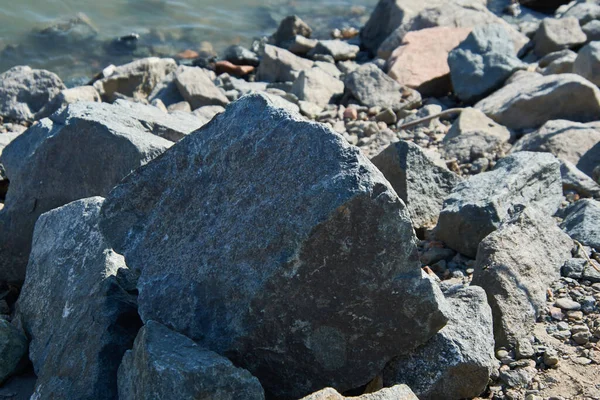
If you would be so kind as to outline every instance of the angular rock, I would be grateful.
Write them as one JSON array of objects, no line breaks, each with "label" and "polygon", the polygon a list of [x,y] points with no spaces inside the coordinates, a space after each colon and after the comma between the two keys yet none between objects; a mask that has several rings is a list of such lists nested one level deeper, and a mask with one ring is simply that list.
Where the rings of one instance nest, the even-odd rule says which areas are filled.
[{"label": "angular rock", "polygon": [[450,195],[445,199],[436,230],[437,237],[449,247],[471,258],[475,258],[480,241],[499,227],[507,219],[524,207],[534,206],[550,216],[554,214],[562,200],[562,186],[559,161],[553,155],[542,153],[518,152],[499,161],[492,171],[478,174],[458,184]]},{"label": "angular rock", "polygon": [[384,108],[401,109],[411,101],[420,101],[420,95],[409,89],[405,88],[388,76],[380,69],[373,64],[369,63],[360,67],[346,75],[344,83],[347,90],[363,105],[370,107],[380,106]]},{"label": "angular rock", "polygon": [[448,324],[431,339],[409,355],[395,359],[387,365],[383,373],[385,386],[401,383],[408,385],[421,400],[432,399],[459,399],[476,397],[485,390],[496,363],[494,348],[492,313],[487,301],[485,291],[478,286],[460,287],[445,294],[452,311]]},{"label": "angular rock", "polygon": [[10,143],[2,152],[2,163],[11,182],[4,207],[0,213],[0,279],[17,283],[23,281],[35,222],[42,213],[75,200],[96,195],[106,195],[123,177],[160,154],[172,144],[168,141],[153,134],[166,131],[161,121],[170,119],[152,106],[145,106],[156,113],[152,121],[138,115],[139,111],[105,103],[75,103],[49,118],[42,120]]},{"label": "angular rock", "polygon": [[600,185],[593,180],[592,178],[584,173],[571,163],[567,161],[561,160],[561,172],[563,188],[563,191],[575,191],[582,197],[592,197],[600,200]]},{"label": "angular rock", "polygon": [[239,65],[243,65],[258,66],[260,61],[257,54],[250,50],[242,46],[238,45],[231,45],[224,51],[223,58],[228,61],[234,64]]},{"label": "angular rock", "polygon": [[142,59],[114,68],[111,74],[93,83],[93,85],[105,101],[112,101],[116,99],[115,95],[119,94],[134,98],[146,98],[152,91],[156,85],[177,68],[175,60],[168,58],[149,57]]},{"label": "angular rock", "polygon": [[385,388],[373,393],[364,394],[356,397],[346,397],[340,394],[334,388],[326,388],[302,398],[301,400],[418,400],[417,396],[412,391],[407,385],[396,385],[392,387]]},{"label": "angular rock", "polygon": [[561,50],[575,47],[584,44],[587,38],[585,34],[582,30],[577,19],[572,17],[560,18],[562,19],[545,18],[540,25],[534,37],[535,49],[536,56],[542,57],[550,53]]},{"label": "angular rock", "polygon": [[600,4],[596,4],[588,2],[581,2],[575,4],[571,7],[564,13],[561,16],[561,18],[570,17],[576,18],[581,26],[583,26],[589,22],[593,20],[600,20]]},{"label": "angular rock", "polygon": [[135,283],[131,284],[126,278],[129,271],[122,256],[111,250],[98,228],[99,213],[103,198],[95,197],[74,202],[44,214],[39,218],[33,238],[33,245],[25,283],[17,304],[16,319],[31,340],[29,354],[38,378],[33,398],[90,399],[114,399],[117,395],[117,371],[123,355],[132,344],[141,323],[137,314],[135,294],[127,292],[135,290]]},{"label": "angular rock", "polygon": [[359,46],[353,45],[341,40],[320,40],[312,50],[308,52],[308,55],[312,57],[319,54],[329,55],[333,57],[335,61],[346,61],[355,59],[357,54],[360,50]]},{"label": "angular rock", "polygon": [[480,26],[474,29],[460,45],[449,53],[448,60],[450,75],[455,93],[462,101],[471,103],[480,100],[502,86],[505,81],[517,70],[525,68],[526,64],[517,58],[515,50],[508,31],[501,24],[493,24]]},{"label": "angular rock", "polygon": [[438,216],[442,208],[443,201],[462,179],[447,169],[440,167],[422,151],[420,147],[410,142],[401,141],[391,145],[370,161],[380,170],[391,184],[398,195],[406,205],[415,228],[423,228],[432,227],[436,224]]},{"label": "angular rock", "polygon": [[323,107],[344,94],[344,83],[319,68],[312,68],[301,72],[299,76],[293,84],[291,92],[296,95],[298,99],[311,102]]},{"label": "angular rock", "polygon": [[491,307],[494,321],[494,336],[497,346],[515,344],[517,340],[530,335],[536,321],[546,306],[546,292],[551,283],[560,277],[560,269],[566,260],[571,258],[572,241],[557,226],[550,213],[529,206],[505,222],[501,227],[483,240],[479,246],[472,284],[483,287],[487,294],[488,301]]},{"label": "angular rock", "polygon": [[227,359],[211,351],[204,349],[190,339],[154,321],[148,321],[146,325],[140,330],[135,340],[133,349],[126,352],[118,372],[118,391],[120,400],[135,400],[175,398],[182,399],[213,399],[234,400],[238,399],[259,400],[264,399],[264,393],[259,381],[247,371],[236,367]]},{"label": "angular rock", "polygon": [[473,153],[481,154],[486,152],[493,153],[506,146],[511,137],[510,131],[503,126],[496,123],[480,111],[472,108],[465,108],[454,122],[447,133],[443,140],[443,153],[446,159],[450,159],[455,158],[464,163],[474,161]]},{"label": "angular rock", "polygon": [[592,247],[596,249],[600,249],[600,227],[598,223],[600,216],[600,202],[590,199],[582,199],[569,206],[565,212],[566,216],[560,226],[570,237],[578,241],[583,245]]},{"label": "angular rock", "polygon": [[600,41],[600,20],[593,20],[582,26],[582,31],[586,34],[588,42],[595,41]]},{"label": "angular rock", "polygon": [[576,59],[573,65],[573,73],[580,75],[587,79],[596,85],[600,87],[600,40],[595,42],[592,42],[586,45],[579,51]]},{"label": "angular rock", "polygon": [[175,73],[175,82],[182,96],[191,106],[193,110],[208,105],[215,105],[224,106],[230,102],[223,93],[213,82],[209,76],[202,68],[194,67],[180,66]]},{"label": "angular rock", "polygon": [[[102,229],[131,268],[141,269],[139,311],[144,321],[154,320],[181,332],[208,349],[226,356],[237,366],[247,369],[260,380],[268,395],[284,398],[300,397],[328,385],[344,390],[368,383],[394,354],[409,351],[424,342],[445,324],[444,301],[438,288],[419,268],[413,230],[407,210],[381,173],[355,148],[328,128],[276,107],[262,95],[249,95],[232,104],[199,133],[185,138],[163,156],[129,176],[112,191],[103,208]],[[355,322],[368,319],[368,325]]]},{"label": "angular rock", "polygon": [[71,104],[83,101],[90,102],[101,102],[101,98],[96,89],[92,86],[81,86],[62,90],[36,114],[36,119],[46,118],[61,108]]},{"label": "angular rock", "polygon": [[435,27],[407,33],[404,37],[402,44],[394,50],[387,63],[388,67],[388,74],[399,83],[417,90],[423,95],[445,95],[451,91],[452,87],[449,77],[448,53],[462,42],[469,35],[470,29],[449,27]]},{"label": "angular rock", "polygon": [[287,49],[291,52],[298,55],[305,55],[309,53],[313,49],[316,47],[319,41],[315,39],[310,39],[300,35],[296,35],[294,39],[287,44]]},{"label": "angular rock", "polygon": [[32,121],[37,113],[55,96],[62,90],[66,88],[58,76],[49,71],[32,69],[27,66],[16,66],[0,74],[0,117],[7,119],[19,121]]},{"label": "angular rock", "polygon": [[583,156],[600,142],[600,122],[593,122],[584,124],[565,120],[553,120],[546,123],[537,131],[524,136],[513,145],[512,152],[524,151],[547,152],[551,153],[562,160],[570,162],[585,173],[591,176],[594,166],[600,164],[600,152],[596,152],[595,157],[591,154],[582,160]]},{"label": "angular rock", "polygon": [[552,60],[541,72],[544,75],[558,74],[569,73],[573,73],[573,68],[575,61],[577,57],[577,53],[570,50],[564,50],[559,52],[549,53],[552,55],[562,53],[564,54],[560,57]]},{"label": "angular rock", "polygon": [[155,85],[151,93],[149,94],[148,99],[149,102],[153,103],[157,100],[160,100],[165,106],[169,106],[180,102],[185,101],[178,88],[175,80],[175,76],[177,69],[164,77],[159,83]]},{"label": "angular rock", "polygon": [[221,106],[205,106],[194,110],[193,114],[200,119],[203,125],[209,122],[216,115],[224,112],[225,108]]},{"label": "angular rock", "polygon": [[266,44],[263,57],[257,71],[256,79],[261,81],[272,82],[280,82],[295,81],[301,71],[312,68],[313,61],[299,57],[284,49]]},{"label": "angular rock", "polygon": [[27,353],[28,345],[28,341],[24,334],[17,328],[4,319],[0,318],[0,385],[2,385],[6,379],[12,375],[17,369]]},{"label": "angular rock", "polygon": [[588,264],[587,260],[578,258],[574,258],[567,260],[561,269],[561,276],[568,277],[574,279],[579,279],[588,280],[592,282],[596,283],[600,282],[600,273],[594,268]]},{"label": "angular rock", "polygon": [[545,76],[528,74],[527,79],[514,80],[478,103],[474,106],[500,124],[512,129],[538,128],[547,121],[555,119],[566,119],[579,122],[585,122],[597,120],[600,113],[600,90],[590,82],[576,74],[565,74]]},{"label": "angular rock", "polygon": [[310,38],[312,30],[304,21],[295,15],[284,18],[281,22],[277,31],[271,38],[276,46],[286,48],[289,43],[294,40],[297,35]]}]

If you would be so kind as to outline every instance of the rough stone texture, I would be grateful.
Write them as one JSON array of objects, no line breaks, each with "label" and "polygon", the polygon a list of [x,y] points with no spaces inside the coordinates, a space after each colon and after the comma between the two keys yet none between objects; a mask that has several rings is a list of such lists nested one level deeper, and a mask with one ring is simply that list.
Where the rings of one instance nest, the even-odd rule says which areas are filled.
[{"label": "rough stone texture", "polygon": [[272,39],[275,45],[281,47],[286,47],[290,42],[294,41],[295,37],[299,35],[308,38],[312,35],[312,30],[304,21],[294,14],[285,18],[281,21],[277,31],[273,36]]},{"label": "rough stone texture", "polygon": [[387,63],[388,67],[388,74],[399,83],[417,90],[423,95],[446,95],[452,89],[449,77],[450,70],[448,64],[448,53],[462,42],[471,30],[466,28],[442,27],[435,27],[407,33],[404,37],[402,44],[394,50]]},{"label": "rough stone texture", "polygon": [[420,96],[413,92],[409,93],[407,99],[403,93],[407,93],[406,89],[384,73],[383,71],[373,64],[369,63],[360,67],[346,75],[344,83],[347,90],[362,104],[368,107],[378,106],[385,108],[400,109],[410,101],[420,100]]},{"label": "rough stone texture", "polygon": [[144,321],[153,320],[169,326],[253,373],[260,381],[268,394],[282,398],[296,398],[330,385],[343,391],[368,383],[393,355],[412,349],[426,341],[445,324],[444,301],[438,288],[419,268],[414,235],[408,212],[382,174],[355,148],[328,128],[276,107],[262,95],[249,95],[230,105],[226,112],[216,117],[197,134],[186,137],[156,161],[128,176],[112,192],[104,205],[102,229],[131,268],[141,269],[139,311]]},{"label": "rough stone texture", "polygon": [[263,57],[257,71],[256,79],[261,81],[272,82],[280,82],[295,81],[301,71],[312,68],[313,61],[299,57],[284,49],[266,44]]},{"label": "rough stone texture", "polygon": [[179,90],[175,81],[175,75],[177,70],[174,71],[165,76],[160,82],[155,85],[148,97],[148,101],[153,103],[159,99],[166,107],[180,102],[185,101]]},{"label": "rough stone texture", "polygon": [[175,73],[175,82],[183,98],[191,105],[192,109],[196,109],[208,105],[218,105],[223,106],[227,105],[229,101],[222,91],[215,85],[209,76],[202,68],[194,67],[180,66]]},{"label": "rough stone texture", "polygon": [[573,204],[565,211],[566,217],[561,224],[561,228],[572,238],[584,245],[592,247],[596,249],[600,249],[600,226],[598,222],[600,221],[600,202],[590,199],[582,199]]},{"label": "rough stone texture", "polygon": [[437,237],[446,243],[448,247],[475,259],[480,241],[500,226],[503,221],[525,206],[534,206],[551,216],[555,213],[562,199],[562,185],[559,162],[554,156],[544,153],[520,152],[500,160],[492,171],[475,175],[457,185],[452,193],[445,199],[436,230]]},{"label": "rough stone texture", "polygon": [[573,72],[584,77],[596,85],[600,87],[600,40],[595,42],[592,42],[583,47],[578,53],[577,57],[573,65]]},{"label": "rough stone texture", "polygon": [[459,399],[476,397],[485,390],[491,374],[496,367],[493,336],[492,313],[487,301],[485,290],[476,286],[465,287],[461,285],[445,294],[452,311],[447,325],[425,344],[407,356],[397,358],[388,364],[383,374],[385,386],[401,383],[408,385],[421,400],[436,399]]},{"label": "rough stone texture", "polygon": [[451,51],[448,57],[449,70],[455,94],[462,100],[470,103],[480,100],[502,86],[505,81],[518,69],[525,68],[526,64],[517,58],[515,50],[508,31],[500,24],[477,26],[458,47]]},{"label": "rough stone texture", "polygon": [[551,53],[549,54],[552,55],[562,53],[561,57],[553,59],[546,67],[541,70],[542,75],[560,74],[567,73],[573,73],[573,66],[577,57],[577,53],[570,50],[563,50],[563,51]]},{"label": "rough stone texture", "polygon": [[118,391],[120,400],[172,399],[208,399],[235,400],[239,399],[256,400],[264,400],[264,393],[259,381],[247,371],[236,367],[227,359],[211,351],[204,349],[187,337],[153,321],[148,321],[146,325],[140,330],[135,340],[133,349],[126,352],[118,372]]},{"label": "rough stone texture", "polygon": [[0,318],[0,385],[15,372],[24,357],[27,353],[28,345],[27,337],[17,328],[4,319]]},{"label": "rough stone texture", "polygon": [[209,122],[216,115],[224,112],[225,108],[221,106],[205,106],[194,110],[193,114],[200,120],[203,125]]},{"label": "rough stone texture", "polygon": [[472,108],[466,108],[461,112],[459,116],[454,122],[445,136],[442,143],[443,146],[442,151],[446,159],[450,159],[455,158],[462,162],[467,162],[474,161],[472,155],[476,153],[480,154],[484,152],[488,152],[492,153],[505,146],[510,139],[511,135],[509,130],[505,127],[496,123],[480,111]]},{"label": "rough stone texture", "polygon": [[157,114],[155,120],[149,120],[134,110],[111,104],[82,102],[70,105],[50,118],[42,120],[10,143],[2,152],[2,163],[11,182],[8,191],[4,209],[0,210],[0,279],[18,283],[23,281],[35,222],[42,213],[75,200],[96,195],[105,196],[122,178],[141,165],[146,163],[169,147],[172,143],[151,133],[165,132],[165,126],[158,122],[169,120],[160,110],[147,106]]},{"label": "rough stone texture", "polygon": [[345,61],[355,59],[357,54],[360,50],[359,46],[353,45],[344,41],[338,40],[320,40],[312,50],[308,52],[309,56],[313,57],[316,55],[323,54],[332,56],[335,61]]},{"label": "rough stone texture", "polygon": [[560,277],[560,269],[566,260],[571,258],[572,241],[557,226],[550,213],[529,206],[502,225],[497,231],[492,233],[483,240],[479,247],[472,284],[483,287],[486,292],[492,311],[494,322],[494,336],[497,347],[513,343],[530,334],[538,317],[546,306],[546,292],[551,283]]},{"label": "rough stone texture", "polygon": [[571,48],[585,43],[587,38],[585,34],[582,30],[577,19],[572,17],[560,18],[562,19],[545,18],[540,25],[534,37],[535,49],[535,53],[540,57],[556,51]]},{"label": "rough stone texture", "polygon": [[32,121],[37,113],[55,96],[65,87],[59,77],[53,73],[45,70],[36,70],[26,66],[16,66],[0,74],[0,117],[18,121]]},{"label": "rough stone texture", "polygon": [[571,163],[567,161],[561,160],[561,172],[563,187],[564,191],[574,190],[582,197],[592,197],[600,199],[600,186],[589,176],[584,173]]},{"label": "rough stone texture", "polygon": [[582,171],[590,176],[595,166],[600,164],[600,152],[596,151],[595,158],[592,153],[582,160],[583,156],[600,142],[600,122],[593,122],[584,124],[565,120],[553,120],[546,123],[537,131],[526,135],[516,142],[511,150],[513,152],[524,151],[547,152],[551,153],[562,160],[568,161],[575,165]]},{"label": "rough stone texture", "polygon": [[93,85],[105,101],[114,101],[116,93],[135,98],[145,98],[150,94],[156,85],[177,68],[175,60],[168,58],[149,57],[142,59],[114,68],[112,74],[97,81]]},{"label": "rough stone texture", "polygon": [[137,314],[135,295],[127,291],[135,291],[135,282],[131,283],[126,278],[129,271],[122,256],[111,250],[99,230],[98,221],[102,198],[95,197],[74,202],[44,214],[39,218],[33,238],[33,245],[25,283],[17,304],[16,319],[31,340],[29,354],[38,378],[33,399],[114,399],[117,395],[117,372],[122,356],[132,344],[141,323]]},{"label": "rough stone texture", "polygon": [[589,265],[587,260],[578,258],[574,258],[567,260],[561,269],[561,276],[568,277],[574,279],[579,279],[588,280],[595,283],[600,282],[600,273],[593,267]]},{"label": "rough stone texture", "polygon": [[335,78],[320,68],[313,68],[300,72],[299,76],[293,84],[291,92],[296,95],[298,99],[311,102],[323,107],[342,95],[344,91],[344,83],[338,79]]},{"label": "rough stone texture", "polygon": [[432,227],[436,224],[438,216],[442,208],[443,200],[462,179],[448,169],[437,166],[416,144],[404,141],[400,141],[391,145],[371,160],[374,165],[380,170],[391,184],[398,195],[406,203],[412,222],[416,228]]},{"label": "rough stone texture", "polygon": [[479,109],[495,121],[512,129],[523,129],[532,128],[536,129],[549,120],[558,119],[566,119],[581,122],[585,122],[597,120],[600,114],[600,90],[590,82],[576,74],[565,74],[545,76],[534,74],[528,74],[525,78],[513,81],[476,104],[475,108]]},{"label": "rough stone texture", "polygon": [[340,394],[334,388],[326,388],[302,398],[301,400],[418,400],[417,396],[412,391],[407,385],[396,385],[389,388],[384,388],[376,392],[362,395],[355,397],[346,397]]},{"label": "rough stone texture", "polygon": [[580,25],[583,26],[589,22],[593,20],[600,20],[600,4],[596,4],[587,2],[575,3],[572,7],[571,7],[563,14],[562,14],[561,18],[569,17],[573,17],[577,19]]},{"label": "rough stone texture", "polygon": [[100,102],[101,98],[96,89],[92,86],[81,86],[68,89],[65,89],[61,91],[36,114],[36,119],[46,118],[61,108],[71,104],[83,101],[90,102]]},{"label": "rough stone texture", "polygon": [[583,32],[586,34],[588,42],[589,41],[600,41],[600,20],[594,20],[589,22],[583,26],[582,27]]}]

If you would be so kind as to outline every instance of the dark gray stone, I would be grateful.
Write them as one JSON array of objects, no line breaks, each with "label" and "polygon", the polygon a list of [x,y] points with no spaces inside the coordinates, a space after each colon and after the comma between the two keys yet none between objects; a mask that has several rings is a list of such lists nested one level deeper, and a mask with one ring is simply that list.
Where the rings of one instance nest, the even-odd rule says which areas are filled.
[{"label": "dark gray stone", "polygon": [[260,64],[257,70],[256,79],[261,81],[272,82],[294,82],[299,75],[301,71],[309,69],[314,65],[313,61],[299,57],[284,49],[269,45],[265,45],[264,54]]},{"label": "dark gray stone", "polygon": [[2,152],[2,159],[10,184],[4,207],[0,212],[0,279],[18,283],[23,281],[35,222],[42,213],[75,200],[96,195],[106,195],[123,177],[160,154],[171,145],[169,141],[151,133],[163,133],[169,129],[163,122],[170,119],[159,110],[150,106],[145,106],[156,113],[152,120],[147,119],[135,110],[104,103],[83,103],[71,104],[61,111],[33,126],[10,143]]},{"label": "dark gray stone", "polygon": [[28,341],[24,334],[16,327],[10,324],[7,320],[0,318],[0,386],[4,383],[6,379],[15,373],[27,353],[28,347]]},{"label": "dark gray stone", "polygon": [[182,96],[191,106],[192,110],[209,105],[218,105],[223,106],[227,105],[229,101],[222,91],[214,83],[206,72],[202,68],[196,67],[179,66],[175,74],[175,82]]},{"label": "dark gray stone", "polygon": [[398,195],[406,203],[412,222],[416,228],[430,228],[435,226],[439,214],[442,208],[443,201],[462,179],[457,175],[445,168],[439,166],[423,152],[419,146],[409,142],[401,141],[392,144],[372,159],[373,164],[380,170],[391,184]]},{"label": "dark gray stone", "polygon": [[541,57],[553,52],[565,49],[572,48],[585,43],[587,38],[585,34],[581,29],[579,22],[575,17],[566,17],[561,19],[545,18],[540,25],[533,40],[535,44],[535,53]]},{"label": "dark gray stone", "polygon": [[487,302],[485,290],[477,286],[461,287],[445,294],[450,306],[451,312],[448,324],[431,339],[408,356],[398,358],[389,363],[383,373],[385,387],[400,383],[408,385],[421,400],[438,399],[459,399],[476,397],[484,391],[488,384],[492,372],[496,367],[491,310]]},{"label": "dark gray stone", "polygon": [[494,231],[506,220],[525,206],[535,206],[549,215],[554,214],[562,200],[562,185],[559,162],[554,156],[545,153],[519,152],[500,160],[492,171],[478,174],[458,184],[450,195],[445,199],[436,230],[437,237],[453,249],[472,258],[476,256],[478,246],[481,240]]},{"label": "dark gray stone", "polygon": [[331,384],[343,391],[368,383],[393,355],[412,349],[426,341],[445,324],[444,300],[436,285],[420,270],[413,228],[406,208],[382,174],[354,147],[330,129],[276,107],[262,95],[249,95],[234,103],[197,133],[183,139],[161,158],[129,175],[112,192],[104,205],[102,229],[131,268],[141,270],[139,308],[143,321],[154,320],[186,335],[208,349],[224,355],[259,378],[268,394],[282,398],[296,398]]},{"label": "dark gray stone", "polygon": [[129,271],[122,256],[111,250],[98,228],[99,213],[103,198],[95,197],[74,202],[44,214],[40,217],[36,226],[26,280],[17,303],[16,319],[31,340],[29,354],[38,378],[33,398],[44,399],[115,399],[117,395],[117,370],[125,351],[131,347],[141,323],[137,314],[135,294],[128,293],[127,289],[132,290],[136,287],[127,281]]},{"label": "dark gray stone", "polygon": [[576,59],[573,65],[573,72],[584,77],[596,85],[600,87],[600,41],[595,41],[586,45],[579,51]]},{"label": "dark gray stone", "polygon": [[49,71],[32,69],[27,66],[16,66],[0,74],[0,117],[17,121],[32,121],[37,113],[55,96],[62,90],[66,88],[58,76]]},{"label": "dark gray stone", "polygon": [[595,283],[600,282],[600,273],[594,267],[590,266],[587,260],[579,258],[573,258],[566,261],[561,270],[561,274],[562,276],[574,279],[581,279],[590,281]]},{"label": "dark gray stone", "polygon": [[600,202],[592,199],[582,199],[569,206],[565,212],[566,216],[564,220],[561,224],[561,228],[572,238],[578,241],[583,245],[592,247],[596,249],[600,249]]},{"label": "dark gray stone", "polygon": [[126,352],[118,372],[119,400],[136,400],[177,398],[181,399],[260,400],[264,399],[264,393],[259,381],[247,371],[236,367],[227,359],[211,351],[204,349],[187,337],[153,321],[148,321],[135,338],[133,349]]},{"label": "dark gray stone", "polygon": [[499,229],[485,238],[479,246],[472,284],[480,286],[486,291],[489,303],[492,309],[496,346],[513,345],[519,340],[530,335],[538,318],[546,306],[546,292],[551,283],[560,277],[560,269],[566,260],[570,259],[573,244],[569,237],[558,228],[554,220],[547,211],[537,209],[533,206],[529,206],[505,222]]},{"label": "dark gray stone", "polygon": [[176,70],[166,75],[161,81],[156,84],[148,96],[148,101],[152,103],[159,99],[166,107],[180,102],[185,101],[179,90],[175,81],[175,76]]},{"label": "dark gray stone", "polygon": [[234,64],[239,65],[244,65],[259,66],[259,59],[257,54],[246,48],[242,46],[238,45],[229,46],[225,51],[222,58]]}]

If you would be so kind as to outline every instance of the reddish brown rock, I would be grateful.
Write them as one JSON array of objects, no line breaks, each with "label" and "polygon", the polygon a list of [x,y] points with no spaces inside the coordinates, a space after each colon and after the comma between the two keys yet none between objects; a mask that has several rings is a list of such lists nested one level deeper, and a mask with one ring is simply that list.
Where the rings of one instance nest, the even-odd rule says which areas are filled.
[{"label": "reddish brown rock", "polygon": [[236,65],[228,61],[223,60],[216,62],[215,66],[215,70],[217,74],[227,73],[231,75],[241,77],[249,74],[255,70],[255,67],[248,65]]},{"label": "reddish brown rock", "polygon": [[388,74],[394,79],[401,84],[417,90],[423,95],[443,95],[451,91],[450,71],[447,60],[449,52],[467,37],[471,30],[470,28],[443,27],[435,27],[407,33],[401,44],[392,54],[388,60]]},{"label": "reddish brown rock", "polygon": [[187,49],[177,54],[176,57],[178,59],[194,59],[199,57],[199,53],[196,51],[189,49]]}]

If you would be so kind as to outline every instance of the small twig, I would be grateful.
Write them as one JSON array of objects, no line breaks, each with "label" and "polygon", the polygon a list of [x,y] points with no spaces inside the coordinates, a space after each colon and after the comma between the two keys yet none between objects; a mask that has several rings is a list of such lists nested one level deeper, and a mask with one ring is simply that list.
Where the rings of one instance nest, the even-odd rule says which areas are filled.
[{"label": "small twig", "polygon": [[452,108],[433,115],[428,116],[417,120],[406,123],[397,127],[398,130],[402,130],[407,129],[425,122],[427,122],[433,119],[445,117],[462,112],[465,108]]},{"label": "small twig", "polygon": [[574,241],[578,246],[584,257],[587,261],[588,264],[593,267],[596,271],[600,272],[600,268],[597,267],[592,261],[587,254],[583,246],[579,241],[575,240]]}]

